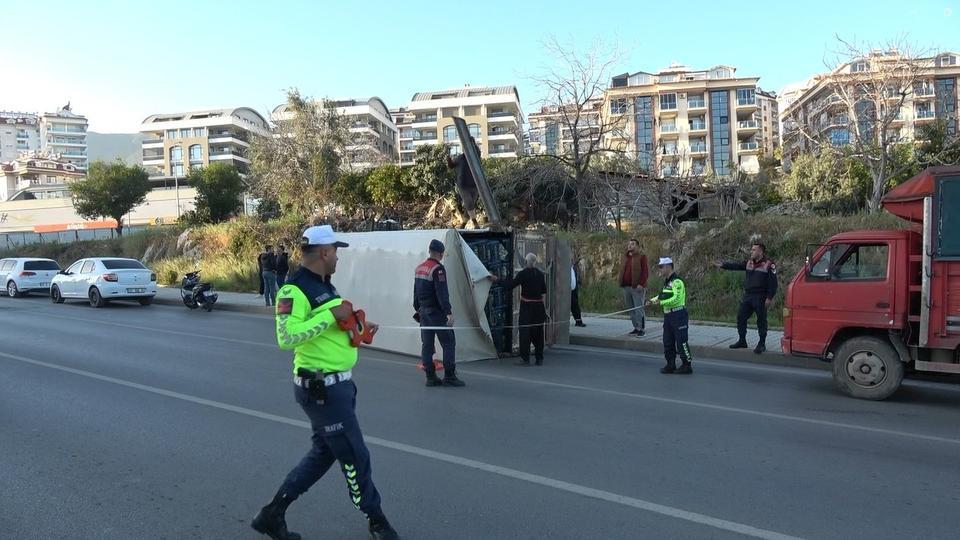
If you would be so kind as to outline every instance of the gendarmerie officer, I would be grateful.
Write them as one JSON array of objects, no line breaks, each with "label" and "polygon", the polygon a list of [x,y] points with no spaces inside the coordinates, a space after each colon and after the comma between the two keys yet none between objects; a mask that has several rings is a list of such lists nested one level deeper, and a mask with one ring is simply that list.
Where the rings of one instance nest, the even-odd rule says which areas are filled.
[{"label": "gendarmerie officer", "polygon": [[[441,262],[444,256],[445,244],[435,239],[429,243],[429,257],[418,266],[415,271],[413,307],[415,311],[414,317],[420,324],[422,345],[421,354],[422,366],[426,376],[426,387],[443,386],[461,387],[466,384],[456,376],[455,348],[456,343],[453,329],[439,328],[453,326],[454,320],[448,291],[446,270]],[[442,380],[437,377],[433,361],[436,339],[440,342],[443,352],[444,375]]]},{"label": "gendarmerie officer", "polygon": [[730,261],[714,263],[717,267],[725,270],[742,271],[746,273],[744,285],[744,292],[737,315],[737,325],[739,340],[729,347],[733,349],[748,348],[746,339],[748,319],[755,313],[757,317],[757,328],[759,336],[759,340],[754,350],[755,354],[762,354],[766,349],[767,323],[767,312],[776,295],[778,287],[776,264],[766,256],[764,243],[759,242],[752,242],[750,259],[740,262]]},{"label": "gendarmerie officer", "polygon": [[293,363],[295,399],[311,421],[313,447],[294,469],[290,471],[271,502],[258,513],[251,524],[253,528],[275,540],[299,540],[301,535],[287,531],[285,513],[289,505],[318,481],[335,462],[339,462],[351,500],[367,517],[370,538],[377,540],[395,540],[400,538],[382,512],[380,496],[372,480],[370,457],[355,414],[356,388],[352,379],[352,369],[357,362],[358,350],[351,339],[358,328],[363,328],[369,340],[376,331],[376,325],[362,322],[362,314],[341,298],[330,280],[337,267],[337,249],[348,245],[337,239],[332,228],[326,225],[307,228],[303,233],[301,267],[279,291],[276,312],[276,335],[281,349],[294,351]]}]

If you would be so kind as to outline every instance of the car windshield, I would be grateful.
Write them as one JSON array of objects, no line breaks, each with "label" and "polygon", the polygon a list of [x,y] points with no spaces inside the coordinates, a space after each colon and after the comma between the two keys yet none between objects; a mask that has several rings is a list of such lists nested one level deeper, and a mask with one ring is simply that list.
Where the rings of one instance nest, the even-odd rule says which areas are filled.
[{"label": "car windshield", "polygon": [[59,265],[54,261],[44,261],[25,261],[24,266],[24,271],[34,271],[41,270],[39,271],[49,270],[56,271],[60,270]]},{"label": "car windshield", "polygon": [[101,262],[105,268],[110,270],[121,269],[146,269],[139,261],[127,259],[106,259]]}]

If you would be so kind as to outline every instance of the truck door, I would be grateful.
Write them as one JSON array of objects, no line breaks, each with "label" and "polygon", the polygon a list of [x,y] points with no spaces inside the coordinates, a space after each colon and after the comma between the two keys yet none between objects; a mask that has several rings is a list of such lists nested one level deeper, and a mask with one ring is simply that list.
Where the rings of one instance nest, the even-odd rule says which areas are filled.
[{"label": "truck door", "polygon": [[834,328],[850,327],[873,328],[893,327],[894,321],[894,306],[895,292],[891,242],[878,241],[869,243],[843,243],[833,245],[811,269],[807,280],[822,281],[818,304],[819,318],[831,321]]}]

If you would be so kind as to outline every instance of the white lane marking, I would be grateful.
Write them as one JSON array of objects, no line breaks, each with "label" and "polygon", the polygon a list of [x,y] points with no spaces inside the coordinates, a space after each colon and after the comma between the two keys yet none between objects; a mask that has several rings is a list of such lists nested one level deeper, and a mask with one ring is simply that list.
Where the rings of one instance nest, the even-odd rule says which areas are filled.
[{"label": "white lane marking", "polygon": [[[752,537],[770,540],[795,540],[800,538],[735,522],[598,489],[588,487],[522,471],[376,437],[365,435],[363,439],[370,444],[422,457],[465,467],[596,499]],[[310,430],[310,423],[260,411],[128,381],[73,368],[0,352],[1,357],[37,366],[61,371],[196,404]]]},{"label": "white lane marking", "polygon": [[[865,432],[960,445],[960,439],[955,439],[882,428],[877,428],[847,423],[766,412],[720,405],[662,397],[653,395],[618,391],[600,388],[487,373],[459,368],[459,372],[476,376],[542,386],[599,393],[629,398],[708,409],[718,411],[748,415],[836,428],[855,430]],[[273,344],[168,330],[164,330],[140,326],[98,321],[97,323],[134,329],[203,338],[247,345],[275,348]],[[405,366],[410,367],[415,362],[405,362],[372,356],[366,351],[362,360]],[[89,319],[55,316],[62,318],[89,323]]]}]

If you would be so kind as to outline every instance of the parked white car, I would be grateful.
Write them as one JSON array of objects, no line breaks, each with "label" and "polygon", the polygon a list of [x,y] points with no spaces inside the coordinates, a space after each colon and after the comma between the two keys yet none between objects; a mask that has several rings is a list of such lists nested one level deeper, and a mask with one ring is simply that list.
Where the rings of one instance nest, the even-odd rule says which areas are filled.
[{"label": "parked white car", "polygon": [[55,303],[62,303],[66,299],[86,299],[94,307],[101,307],[111,300],[137,300],[143,306],[151,304],[157,292],[156,274],[147,269],[141,262],[131,259],[101,257],[82,259],[76,262],[53,278],[50,290],[51,300]]},{"label": "parked white car", "polygon": [[0,260],[0,284],[7,295],[11,297],[18,297],[34,292],[49,293],[52,280],[60,270],[59,266],[54,260],[38,258],[8,258]]}]

